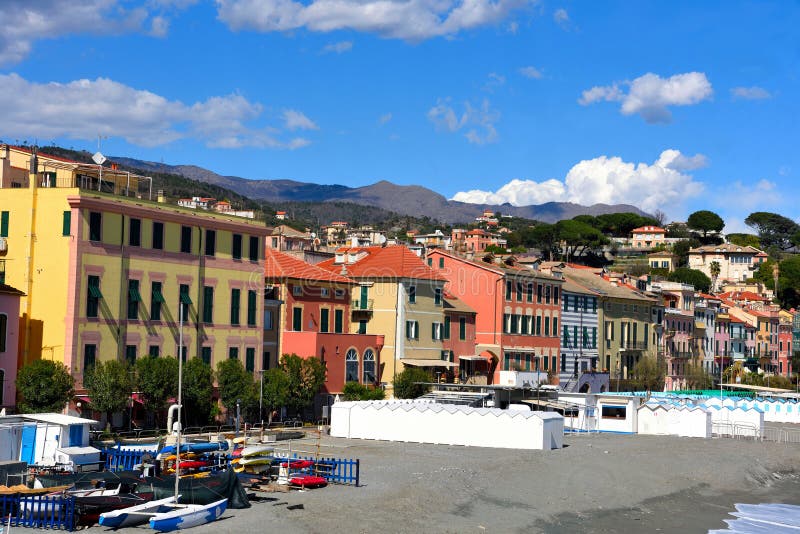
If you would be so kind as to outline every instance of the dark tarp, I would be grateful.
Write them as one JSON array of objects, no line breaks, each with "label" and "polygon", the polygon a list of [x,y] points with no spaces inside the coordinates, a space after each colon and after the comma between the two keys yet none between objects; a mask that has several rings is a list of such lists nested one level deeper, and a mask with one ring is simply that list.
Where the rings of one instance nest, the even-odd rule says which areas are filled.
[{"label": "dark tarp", "polygon": [[[228,498],[228,508],[234,509],[249,508],[250,504],[245,491],[235,473],[231,469],[205,478],[182,478],[179,483],[179,492],[181,496],[180,503],[203,504],[209,504],[226,497]],[[91,472],[68,475],[43,475],[37,477],[44,487],[50,487],[74,483],[77,487],[92,487],[97,480],[124,480],[131,483],[138,483],[137,490],[143,492],[153,491],[155,500],[174,495],[175,476],[150,477],[140,478],[138,472],[132,471],[124,472]]]}]

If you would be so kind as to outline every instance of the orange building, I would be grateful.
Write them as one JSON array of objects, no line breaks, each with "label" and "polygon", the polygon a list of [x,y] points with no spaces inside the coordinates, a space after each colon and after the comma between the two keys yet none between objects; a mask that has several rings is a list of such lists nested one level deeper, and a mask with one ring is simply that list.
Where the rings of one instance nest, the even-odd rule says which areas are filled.
[{"label": "orange building", "polygon": [[302,357],[317,357],[327,366],[325,392],[331,394],[341,393],[346,382],[353,381],[368,385],[377,384],[380,365],[380,356],[384,343],[384,336],[350,333],[350,322],[352,290],[358,283],[346,277],[310,264],[274,249],[266,248],[265,278],[267,286],[272,286],[275,299],[282,302],[283,313],[278,313],[278,354],[296,354]]},{"label": "orange building", "polygon": [[446,289],[476,311],[476,352],[486,360],[490,382],[498,383],[500,370],[540,371],[558,373],[560,305],[560,296],[563,279],[517,265],[512,256],[500,262],[491,255],[487,255],[478,260],[469,260],[434,249],[430,254],[433,267],[448,280]]}]

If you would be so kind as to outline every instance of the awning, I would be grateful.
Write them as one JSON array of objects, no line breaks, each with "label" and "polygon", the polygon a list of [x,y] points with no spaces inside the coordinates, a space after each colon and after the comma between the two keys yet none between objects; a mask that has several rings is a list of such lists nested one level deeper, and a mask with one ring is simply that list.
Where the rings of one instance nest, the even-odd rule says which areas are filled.
[{"label": "awning", "polygon": [[140,293],[139,293],[138,289],[134,288],[130,288],[129,291],[129,296],[131,301],[134,302],[141,302],[142,300]]},{"label": "awning", "polygon": [[90,296],[94,298],[103,298],[103,296],[98,286],[90,285],[89,284],[88,288]]},{"label": "awning", "polygon": [[191,305],[192,303],[191,299],[187,293],[181,293],[180,296],[180,302],[183,304],[187,305]]},{"label": "awning", "polygon": [[473,355],[469,355],[471,356],[459,356],[458,358],[459,360],[480,361],[486,361],[488,364],[488,359],[485,358],[481,356]]},{"label": "awning", "polygon": [[165,303],[165,300],[160,290],[159,289],[156,289],[152,290],[152,301],[154,302]]},{"label": "awning", "polygon": [[458,367],[457,363],[442,360],[432,359],[419,359],[403,358],[399,361],[405,365],[420,367],[447,367],[449,368]]}]

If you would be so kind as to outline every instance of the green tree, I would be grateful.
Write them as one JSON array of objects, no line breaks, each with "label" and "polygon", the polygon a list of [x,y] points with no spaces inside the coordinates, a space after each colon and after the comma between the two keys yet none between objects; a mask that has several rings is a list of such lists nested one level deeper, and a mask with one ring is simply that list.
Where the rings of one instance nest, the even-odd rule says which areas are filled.
[{"label": "green tree", "polygon": [[710,291],[716,291],[717,281],[719,276],[721,272],[721,267],[718,261],[715,260],[710,263],[709,267],[711,276],[711,282]]},{"label": "green tree", "polygon": [[609,243],[609,239],[600,231],[585,223],[573,220],[562,220],[555,224],[558,238],[564,245],[562,252],[562,256],[564,260],[569,261],[577,256],[581,256],[588,250],[595,251],[599,250],[602,246]]},{"label": "green tree", "polygon": [[541,223],[532,228],[523,232],[523,245],[530,248],[535,248],[539,250],[543,256],[547,256],[552,261],[554,253],[557,249],[559,241],[557,229],[555,225],[545,223]]},{"label": "green tree", "polygon": [[654,391],[663,391],[664,387],[665,372],[664,365],[655,358],[649,357],[643,357],[632,368],[630,374],[632,379],[638,382],[639,387],[645,390]]},{"label": "green tree", "polygon": [[110,423],[112,414],[125,409],[130,397],[134,384],[130,366],[117,360],[103,361],[86,370],[83,383],[91,400],[91,406],[95,410],[105,413]]},{"label": "green tree", "polygon": [[485,249],[486,254],[487,253],[498,254],[507,254],[508,250],[505,248],[501,247],[497,245],[488,245]]},{"label": "green tree", "polygon": [[170,397],[177,397],[178,387],[178,362],[176,358],[170,357],[153,357],[148,356],[137,359],[135,364],[136,386],[143,399],[145,409],[155,413],[158,421],[158,414],[164,410]]},{"label": "green tree", "polygon": [[210,421],[213,407],[213,369],[200,358],[190,358],[183,367],[182,398],[183,405],[192,408],[184,411],[188,426],[200,426],[206,424]]},{"label": "green tree", "polygon": [[688,265],[689,250],[700,246],[700,242],[695,239],[687,239],[675,242],[672,248],[672,253],[677,257],[677,267],[683,267]]},{"label": "green tree", "polygon": [[752,234],[742,233],[730,233],[726,235],[729,242],[735,245],[742,246],[749,246],[760,249],[761,248],[761,244],[758,236]]},{"label": "green tree", "polygon": [[21,398],[17,404],[22,413],[61,412],[74,393],[74,381],[67,368],[60,362],[49,360],[36,360],[20,368],[17,375],[16,386],[18,394]]},{"label": "green tree", "polygon": [[425,394],[430,390],[430,387],[419,383],[423,382],[430,383],[432,379],[429,373],[423,369],[414,367],[407,367],[401,373],[397,374],[393,382],[394,392],[394,396],[401,399],[416,398]]},{"label": "green tree", "polygon": [[[286,372],[280,368],[275,368],[267,370],[263,374],[263,391],[262,404],[268,415],[268,422],[272,423],[272,412],[277,409],[287,405],[289,397],[289,378]],[[263,414],[260,414],[259,420],[263,418]]]},{"label": "green tree", "polygon": [[669,274],[668,280],[671,281],[692,285],[695,290],[702,292],[708,292],[710,287],[711,281],[702,271],[681,267]]},{"label": "green tree", "polygon": [[709,389],[713,386],[714,380],[702,365],[688,365],[685,376],[687,387],[690,389],[698,389],[700,390]]},{"label": "green tree", "polygon": [[217,365],[216,377],[219,389],[220,401],[229,413],[235,413],[238,400],[241,411],[246,412],[251,411],[258,403],[258,392],[252,374],[246,370],[238,358],[221,360]]},{"label": "green tree", "polygon": [[710,232],[717,233],[721,232],[725,225],[723,219],[717,214],[711,211],[705,210],[701,210],[693,213],[687,218],[687,226],[691,229],[701,233],[704,243]]},{"label": "green tree", "polygon": [[315,357],[302,358],[295,354],[283,354],[279,366],[286,372],[289,379],[289,396],[287,405],[299,412],[312,404],[315,396],[324,384],[326,375],[326,369],[325,364]]},{"label": "green tree", "polygon": [[753,212],[743,221],[749,226],[757,230],[761,245],[766,248],[775,248],[781,251],[787,250],[793,246],[792,239],[800,230],[800,226],[792,220],[788,218],[775,213],[767,212]]},{"label": "green tree", "polygon": [[344,385],[342,394],[345,401],[351,401],[383,400],[385,397],[385,391],[379,387],[371,387],[355,382],[348,382]]}]

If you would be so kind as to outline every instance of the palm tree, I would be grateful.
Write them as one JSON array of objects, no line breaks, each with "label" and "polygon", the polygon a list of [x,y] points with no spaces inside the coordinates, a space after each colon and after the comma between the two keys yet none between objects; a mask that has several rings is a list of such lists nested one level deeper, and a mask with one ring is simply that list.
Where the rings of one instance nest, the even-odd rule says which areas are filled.
[{"label": "palm tree", "polygon": [[715,260],[710,263],[711,285],[710,293],[712,293],[716,290],[716,286],[717,280],[721,272],[721,267],[718,261]]}]

